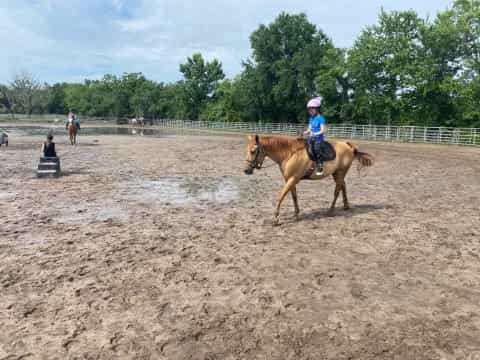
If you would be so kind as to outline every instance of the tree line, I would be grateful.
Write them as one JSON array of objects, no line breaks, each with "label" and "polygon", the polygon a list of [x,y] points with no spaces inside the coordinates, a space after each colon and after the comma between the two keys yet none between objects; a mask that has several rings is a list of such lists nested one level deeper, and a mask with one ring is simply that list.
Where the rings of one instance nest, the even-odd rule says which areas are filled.
[{"label": "tree line", "polygon": [[10,83],[0,85],[0,112],[15,114],[67,113],[70,109],[82,115],[95,116],[128,117],[140,116],[156,118],[227,121],[305,122],[305,105],[308,99],[320,95],[324,102],[323,110],[329,122],[339,122],[402,125],[480,127],[480,0],[456,0],[451,8],[439,13],[432,19],[421,18],[415,11],[381,11],[377,23],[363,30],[350,49],[337,48],[329,37],[303,14],[280,14],[271,24],[259,26],[250,36],[252,52],[250,57],[242,62],[242,72],[232,79],[226,79],[220,60],[206,61],[200,53],[191,55],[179,68],[183,79],[173,83],[154,82],[140,73],[128,73],[118,76],[108,74],[99,80],[86,80],[82,83],[59,83],[51,85],[40,82],[28,73],[18,74]]}]

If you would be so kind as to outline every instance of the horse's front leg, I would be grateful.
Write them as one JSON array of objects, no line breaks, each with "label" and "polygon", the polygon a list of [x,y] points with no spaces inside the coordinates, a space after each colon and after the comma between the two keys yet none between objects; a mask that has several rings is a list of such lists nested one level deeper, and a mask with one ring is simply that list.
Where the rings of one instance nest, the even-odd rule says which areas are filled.
[{"label": "horse's front leg", "polygon": [[291,190],[292,197],[294,205],[295,211],[295,218],[298,222],[299,218],[299,213],[300,211],[298,203],[298,199],[297,195],[296,186],[293,186]]},{"label": "horse's front leg", "polygon": [[279,220],[280,208],[283,201],[285,197],[295,186],[298,181],[298,180],[293,177],[287,181],[279,195],[277,202],[276,207],[274,214],[273,224],[278,226]]}]

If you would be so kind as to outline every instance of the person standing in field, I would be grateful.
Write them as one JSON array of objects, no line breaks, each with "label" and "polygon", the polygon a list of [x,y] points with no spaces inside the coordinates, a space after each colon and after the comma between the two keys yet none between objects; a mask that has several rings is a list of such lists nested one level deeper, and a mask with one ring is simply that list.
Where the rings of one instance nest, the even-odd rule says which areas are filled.
[{"label": "person standing in field", "polygon": [[54,134],[50,133],[47,136],[47,141],[42,144],[42,152],[44,157],[48,157],[57,158],[59,157],[57,153],[55,148],[55,144],[53,141],[53,135]]},{"label": "person standing in field", "polygon": [[4,143],[7,148],[8,146],[8,137],[7,133],[3,132],[1,133],[0,134],[0,148]]}]

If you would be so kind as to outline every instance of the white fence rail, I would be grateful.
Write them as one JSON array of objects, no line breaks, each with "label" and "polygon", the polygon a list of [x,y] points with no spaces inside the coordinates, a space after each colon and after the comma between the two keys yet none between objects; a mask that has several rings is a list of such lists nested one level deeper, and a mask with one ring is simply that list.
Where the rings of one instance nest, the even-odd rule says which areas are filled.
[{"label": "white fence rail", "polygon": [[[480,146],[480,128],[458,128],[436,127],[404,126],[362,125],[340,124],[329,124],[328,129],[328,136],[334,138],[403,142]],[[195,129],[212,130],[229,132],[269,134],[301,135],[307,125],[300,124],[278,123],[263,123],[219,122],[161,119],[145,119],[145,124],[165,128],[180,129]],[[129,119],[110,117],[97,117],[77,116],[82,121],[89,121],[103,123],[127,124]],[[32,115],[32,120],[59,122],[65,121],[66,115]],[[0,120],[9,121],[9,114],[0,114]],[[27,115],[16,115],[16,120],[22,119],[27,120]]]},{"label": "white fence rail", "polygon": [[[328,126],[328,136],[333,138],[354,139],[359,139],[377,141],[387,141],[421,143],[447,144],[460,145],[475,145],[480,146],[480,129],[474,128],[419,127],[417,126],[390,126],[368,125],[341,125],[333,124]],[[234,132],[268,134],[300,135],[305,129],[305,125],[296,124],[274,123],[254,123],[187,121],[185,120],[155,120],[153,124],[166,128],[180,128],[193,129],[220,130]]]}]

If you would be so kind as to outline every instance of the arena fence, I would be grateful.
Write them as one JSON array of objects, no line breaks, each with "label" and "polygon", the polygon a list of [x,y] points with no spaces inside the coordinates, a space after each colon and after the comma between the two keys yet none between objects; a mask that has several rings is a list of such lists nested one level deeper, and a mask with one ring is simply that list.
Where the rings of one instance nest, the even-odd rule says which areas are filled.
[{"label": "arena fence", "polygon": [[[328,136],[333,138],[352,139],[359,139],[377,141],[387,141],[421,143],[447,144],[462,145],[480,145],[480,129],[474,128],[456,128],[434,127],[402,126],[390,126],[368,125],[332,124],[328,126]],[[305,125],[299,124],[273,123],[258,123],[216,122],[193,121],[177,120],[155,120],[153,124],[161,127],[170,128],[183,128],[213,130],[219,130],[230,132],[270,134],[301,135],[305,129]]]},{"label": "arena fence", "polygon": [[[329,124],[328,129],[328,136],[333,138],[350,139],[358,139],[376,141],[444,144],[480,146],[480,128],[458,128],[436,127],[406,126],[364,125],[340,124]],[[301,135],[305,128],[305,124],[277,123],[239,122],[174,120],[168,119],[145,119],[145,125],[163,128],[180,129],[193,129],[240,133],[276,134],[293,135]],[[66,115],[32,115],[31,118],[25,115],[16,115],[15,120],[58,122],[62,122],[66,120]],[[127,118],[107,117],[99,117],[77,116],[82,122],[113,123],[121,125],[130,123]],[[11,120],[11,116],[7,114],[0,114],[0,120],[6,121]]]}]

